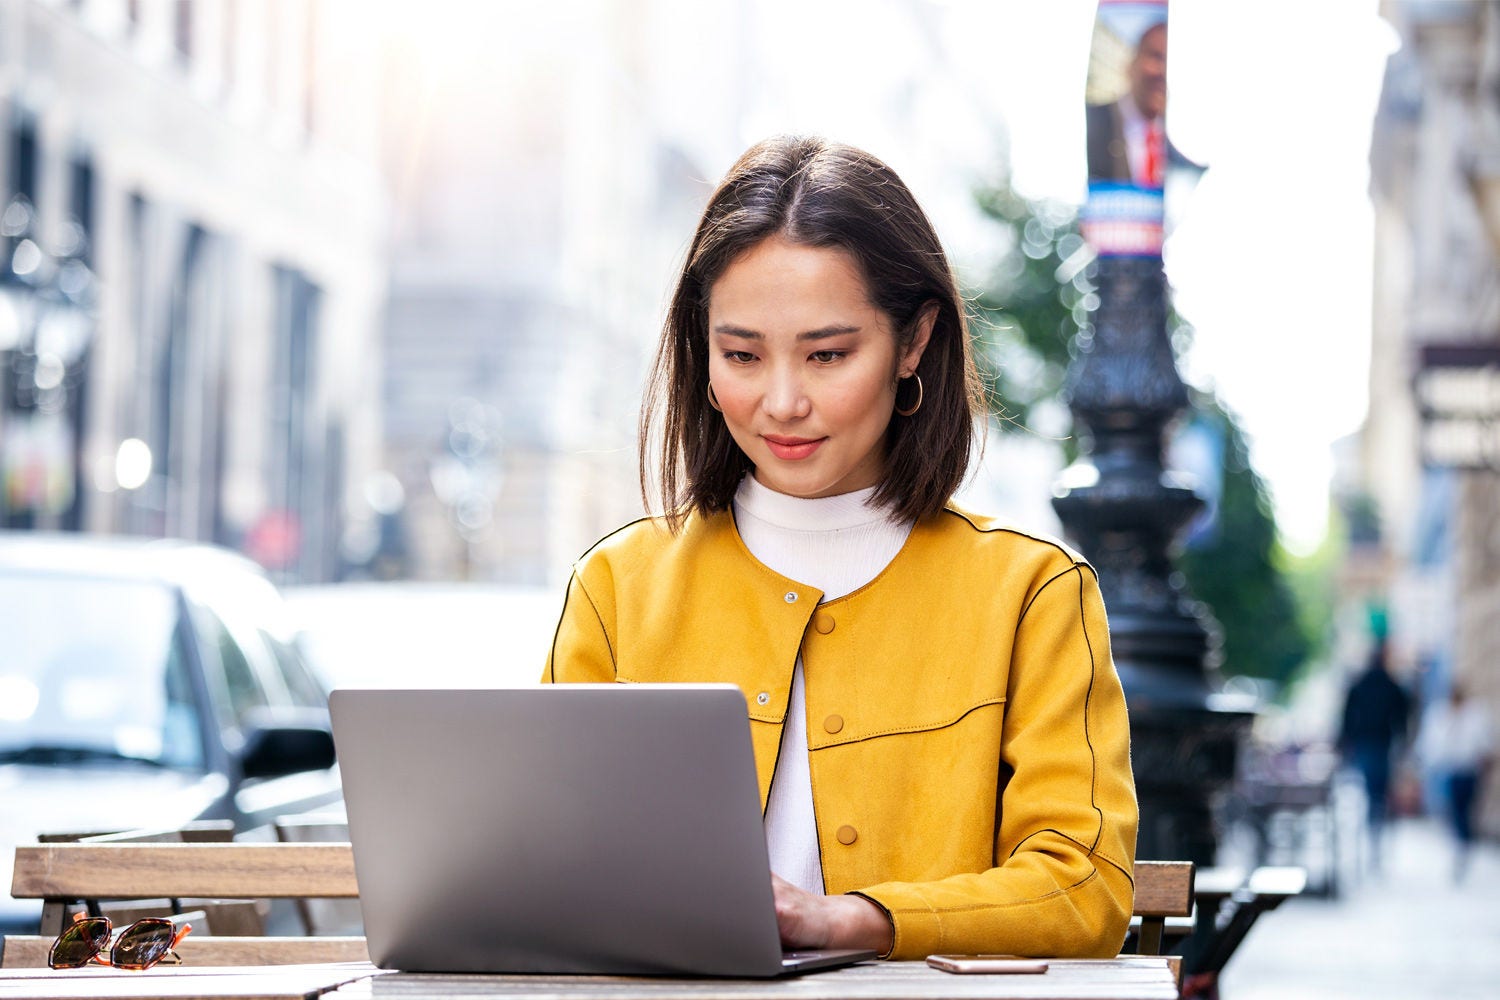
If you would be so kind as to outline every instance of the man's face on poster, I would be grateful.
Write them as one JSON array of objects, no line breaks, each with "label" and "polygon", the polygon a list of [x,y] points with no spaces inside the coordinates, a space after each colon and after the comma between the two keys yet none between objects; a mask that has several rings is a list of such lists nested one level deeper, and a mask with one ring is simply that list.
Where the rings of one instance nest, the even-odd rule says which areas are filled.
[{"label": "man's face on poster", "polygon": [[1166,95],[1167,25],[1163,23],[1152,27],[1143,33],[1129,68],[1131,95],[1139,111],[1148,119],[1159,118],[1165,111]]}]

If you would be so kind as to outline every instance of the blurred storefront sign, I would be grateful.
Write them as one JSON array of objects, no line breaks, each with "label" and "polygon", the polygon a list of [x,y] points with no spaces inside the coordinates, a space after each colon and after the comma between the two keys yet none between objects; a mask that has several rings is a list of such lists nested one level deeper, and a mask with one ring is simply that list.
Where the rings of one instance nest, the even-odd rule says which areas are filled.
[{"label": "blurred storefront sign", "polygon": [[1423,464],[1428,467],[1485,470],[1500,470],[1500,344],[1465,343],[1461,344],[1427,344],[1420,348],[1418,369],[1413,377],[1413,393],[1421,419],[1420,451]]},{"label": "blurred storefront sign", "polygon": [[277,509],[268,511],[255,521],[245,535],[243,549],[252,559],[269,570],[286,570],[295,566],[302,550],[302,529],[300,519],[295,511]]},{"label": "blurred storefront sign", "polygon": [[0,438],[0,454],[3,458],[3,475],[4,509],[12,515],[28,512],[57,515],[67,510],[75,497],[76,484],[72,462],[76,450],[73,429],[59,414],[45,414],[29,418],[12,415],[5,421]]}]

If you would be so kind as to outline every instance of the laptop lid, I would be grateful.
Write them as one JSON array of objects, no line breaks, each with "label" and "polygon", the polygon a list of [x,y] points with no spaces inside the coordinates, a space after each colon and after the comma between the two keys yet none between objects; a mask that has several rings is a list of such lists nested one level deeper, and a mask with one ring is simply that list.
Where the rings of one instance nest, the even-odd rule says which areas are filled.
[{"label": "laptop lid", "polygon": [[412,971],[658,974],[773,976],[783,971],[744,697],[733,685],[561,685],[519,689],[455,690],[337,690],[329,698],[368,946],[377,966]]}]

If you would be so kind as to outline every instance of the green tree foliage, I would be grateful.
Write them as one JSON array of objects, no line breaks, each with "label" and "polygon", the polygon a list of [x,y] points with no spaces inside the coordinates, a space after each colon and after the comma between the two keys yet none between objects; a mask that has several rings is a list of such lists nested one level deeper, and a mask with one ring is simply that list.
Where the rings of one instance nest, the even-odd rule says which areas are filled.
[{"label": "green tree foliage", "polygon": [[1289,578],[1282,568],[1284,560],[1267,489],[1250,463],[1248,443],[1234,418],[1212,394],[1194,393],[1194,414],[1222,441],[1223,467],[1218,502],[1211,527],[1189,536],[1176,560],[1193,596],[1207,605],[1222,626],[1222,668],[1226,673],[1256,677],[1282,684],[1292,678],[1312,650]]},{"label": "green tree foliage", "polygon": [[1334,630],[1333,626],[1341,601],[1338,575],[1347,555],[1344,531],[1340,528],[1338,510],[1330,509],[1330,528],[1319,547],[1310,553],[1296,554],[1279,547],[1277,562],[1290,585],[1302,632],[1309,642],[1308,655],[1281,695],[1284,701],[1296,684],[1317,671],[1318,666],[1326,662],[1332,651]]},{"label": "green tree foliage", "polygon": [[1000,225],[1006,248],[992,274],[972,300],[976,313],[975,334],[976,358],[984,378],[989,409],[1010,429],[1029,426],[1036,405],[1058,399],[1076,336],[1088,326],[1089,314],[1098,303],[1087,267],[1093,255],[1080,233],[1076,209],[1058,202],[1030,202],[1004,186],[982,190],[977,196],[983,212]]},{"label": "green tree foliage", "polygon": [[[979,208],[999,226],[1006,247],[983,287],[973,296],[976,357],[986,378],[988,403],[1003,430],[1025,430],[1039,405],[1058,400],[1077,337],[1090,335],[1090,316],[1098,301],[1088,266],[1093,256],[1080,234],[1076,208],[1056,202],[1032,202],[1002,184],[977,192]],[[1194,392],[1194,414],[1221,440],[1224,469],[1213,530],[1196,532],[1177,560],[1189,593],[1209,606],[1222,627],[1223,671],[1282,683],[1291,678],[1313,649],[1283,564],[1274,517],[1264,483],[1250,464],[1246,440],[1236,420],[1211,393]],[[1190,341],[1191,329],[1172,312],[1168,320],[1173,343],[1180,350]],[[1075,438],[1064,443],[1071,459]]]}]

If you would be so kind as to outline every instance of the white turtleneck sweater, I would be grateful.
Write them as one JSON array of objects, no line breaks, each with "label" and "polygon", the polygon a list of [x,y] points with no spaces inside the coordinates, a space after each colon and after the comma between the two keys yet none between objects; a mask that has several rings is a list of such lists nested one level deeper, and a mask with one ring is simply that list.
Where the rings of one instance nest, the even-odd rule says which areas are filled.
[{"label": "white turtleneck sweater", "polygon": [[[892,521],[884,508],[868,504],[876,488],[826,498],[802,499],[775,492],[746,474],[732,501],[737,530],[751,554],[776,573],[822,591],[824,602],[844,596],[872,581],[902,549],[913,523]],[[810,781],[803,664],[800,654],[795,665],[780,753],[767,804],[765,827],[772,872],[809,892],[821,894],[824,888]]]}]

